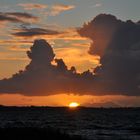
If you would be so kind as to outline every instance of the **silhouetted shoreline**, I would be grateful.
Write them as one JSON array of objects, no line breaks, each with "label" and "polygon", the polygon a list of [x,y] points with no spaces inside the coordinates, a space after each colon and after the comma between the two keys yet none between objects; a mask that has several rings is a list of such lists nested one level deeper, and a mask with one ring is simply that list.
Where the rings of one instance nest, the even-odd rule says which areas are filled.
[{"label": "silhouetted shoreline", "polygon": [[[33,105],[29,106],[12,106],[0,105],[0,110],[2,108],[6,108],[4,109],[9,108],[14,108],[12,109],[16,108],[14,109],[18,108],[16,109],[20,108],[20,109],[24,108],[22,109],[26,108],[24,109],[30,108],[34,109],[35,108],[41,108],[39,109],[43,108],[41,109],[45,108],[49,109],[53,109],[57,108],[55,109],[60,108],[67,109],[70,107],[64,106],[31,106]],[[140,109],[140,107],[92,107],[80,106],[76,108],[79,109],[85,109],[83,108],[88,109],[108,109],[106,110],[111,109]]]}]

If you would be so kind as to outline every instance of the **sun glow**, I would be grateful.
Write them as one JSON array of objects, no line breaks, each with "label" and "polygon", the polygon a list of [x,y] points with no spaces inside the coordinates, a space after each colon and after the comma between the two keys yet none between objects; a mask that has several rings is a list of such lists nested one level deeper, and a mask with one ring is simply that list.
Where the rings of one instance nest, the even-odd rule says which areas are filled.
[{"label": "sun glow", "polygon": [[70,108],[75,108],[79,106],[80,104],[76,102],[71,102],[69,105]]}]

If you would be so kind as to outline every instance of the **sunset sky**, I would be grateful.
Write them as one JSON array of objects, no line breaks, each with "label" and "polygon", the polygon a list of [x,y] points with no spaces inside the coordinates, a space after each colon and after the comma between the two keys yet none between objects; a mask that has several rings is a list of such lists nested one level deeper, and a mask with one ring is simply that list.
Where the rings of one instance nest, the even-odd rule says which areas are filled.
[{"label": "sunset sky", "polygon": [[[62,106],[66,106],[71,102],[77,102],[84,106],[140,106],[140,68],[139,64],[140,60],[140,8],[139,10],[140,0],[0,0],[0,80],[0,104],[5,105],[37,105]],[[53,66],[55,66],[56,72],[51,72],[53,76],[57,74],[56,82],[61,83],[60,88],[56,86],[54,81],[50,77],[42,80],[39,76],[39,78],[43,81],[50,78],[51,84],[56,91],[51,89],[49,90],[43,89],[36,93],[29,89],[22,90],[24,86],[24,82],[18,85],[16,80],[11,76],[17,73],[19,74],[20,79],[24,79],[26,84],[26,77],[34,75],[31,70],[33,65],[39,67],[35,59],[25,53],[29,50],[31,55],[36,57],[41,60],[36,53],[38,45],[33,45],[35,39],[45,39],[51,46],[53,50],[49,50],[48,57],[54,54],[57,59],[62,59],[67,67],[65,72],[69,74],[72,65],[77,69],[75,75],[69,76],[61,71],[58,77],[58,64],[62,65],[61,60],[55,61],[54,56],[51,61],[47,60],[51,65],[49,70],[51,71]],[[87,70],[91,72],[93,79],[91,79],[83,74]],[[68,82],[65,89],[64,80],[59,81],[59,76],[68,79]],[[43,53],[39,55],[44,55],[43,49],[39,49],[40,53]],[[31,81],[31,85],[36,84],[32,82],[33,78],[29,78]],[[18,73],[21,69],[24,70],[22,74]],[[76,81],[73,80],[74,76],[77,77]],[[9,86],[11,80],[14,84]],[[24,68],[29,64],[29,69]],[[67,87],[71,88],[69,93],[68,91]],[[39,70],[40,73],[46,70]],[[7,78],[6,82],[2,79]],[[46,68],[43,64],[40,66]],[[77,87],[74,86],[76,82]],[[33,46],[32,50],[29,49]],[[28,74],[26,76],[26,70]],[[83,81],[79,79],[84,79]]]}]

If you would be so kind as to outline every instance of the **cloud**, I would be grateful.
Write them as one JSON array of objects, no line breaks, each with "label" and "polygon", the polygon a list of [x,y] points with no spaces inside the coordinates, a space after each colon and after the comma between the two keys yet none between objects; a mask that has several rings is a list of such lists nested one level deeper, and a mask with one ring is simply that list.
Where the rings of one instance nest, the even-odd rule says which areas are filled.
[{"label": "cloud", "polygon": [[53,5],[51,8],[51,12],[50,15],[55,16],[61,13],[61,12],[70,10],[76,7],[73,5],[68,5],[60,4],[56,4],[57,5]]},{"label": "cloud", "polygon": [[11,51],[16,51],[23,52],[27,51],[27,48],[23,47],[16,46],[12,46],[7,49]]},{"label": "cloud", "polygon": [[8,53],[8,51],[4,52],[1,52],[0,55],[0,62],[2,60],[6,60],[13,61],[18,60],[23,61],[28,60],[27,57],[21,56],[21,54],[20,53],[16,55]]},{"label": "cloud", "polygon": [[20,6],[24,8],[26,10],[40,9],[44,9],[48,7],[49,6],[45,4],[33,3],[21,3],[17,5]]},{"label": "cloud", "polygon": [[74,5],[70,5],[58,4],[50,5],[35,3],[36,4],[32,3],[21,3],[17,5],[20,6],[24,8],[26,10],[34,10],[47,9],[47,12],[44,11],[43,13],[47,16],[47,15],[51,16],[55,16],[61,13],[62,12],[70,10],[75,8],[75,6]]},{"label": "cloud", "polygon": [[[53,41],[54,40],[67,40],[65,41],[72,40],[78,40],[82,41],[83,40],[87,40],[87,39],[82,37],[77,33],[76,29],[72,28],[67,28],[61,29],[57,27],[56,29],[56,27],[52,28],[46,26],[44,27],[39,28],[41,27],[34,28],[32,27],[20,26],[22,27],[18,29],[14,29],[12,33],[11,33],[15,38],[16,40],[18,36],[19,37],[22,39],[26,39],[25,38],[29,40],[30,42],[32,38],[32,40],[32,41],[36,39],[38,39],[38,37]],[[31,38],[27,38],[30,36]],[[58,46],[61,44],[57,44]]]},{"label": "cloud", "polygon": [[[18,93],[29,96],[33,96],[50,95],[66,93],[72,93],[80,95],[116,95],[139,96],[140,94],[140,55],[140,23],[135,23],[129,20],[125,22],[118,19],[114,16],[105,14],[101,14],[96,17],[90,22],[86,24],[78,30],[79,34],[82,36],[90,38],[93,42],[90,47],[89,53],[96,56],[100,56],[100,65],[95,68],[93,72],[87,71],[82,72],[84,73],[78,73],[75,67],[68,68],[62,59],[58,59],[55,55],[51,46],[44,40],[36,40],[33,45],[27,53],[27,54],[31,61],[25,68],[24,70],[20,71],[12,76],[11,78],[0,80],[0,93]],[[69,56],[71,53],[71,58],[73,53],[69,51]],[[76,59],[80,59],[80,56]]]},{"label": "cloud", "polygon": [[92,6],[94,7],[101,7],[103,5],[100,3],[96,3],[96,4]]},{"label": "cloud", "polygon": [[84,24],[84,26],[78,30],[78,32],[81,36],[86,37],[87,37],[93,41],[89,50],[89,52],[90,54],[102,56],[104,54],[104,50],[107,48],[110,43],[114,33],[118,30],[117,29],[122,22],[123,21],[117,20],[115,16],[103,14],[99,14],[101,15],[96,16],[92,21],[87,23],[88,24]]},{"label": "cloud", "polygon": [[25,20],[26,19],[34,20],[35,21],[39,19],[37,17],[32,15],[32,14],[27,13],[23,12],[25,13],[19,12],[4,12],[6,13],[0,12],[0,21],[5,22],[21,23],[25,23],[24,19]]},{"label": "cloud", "polygon": [[12,35],[20,37],[29,37],[41,35],[57,35],[61,33],[59,32],[54,30],[39,28],[22,28],[24,29],[19,29],[17,32],[12,34]]},{"label": "cloud", "polygon": [[[3,93],[20,93],[24,95],[30,96],[37,95],[48,95],[60,93],[66,93],[75,92],[79,93],[79,90],[84,93],[87,87],[88,86],[85,87],[89,82],[91,78],[92,74],[88,71],[81,74],[76,73],[76,69],[73,67],[69,69],[67,67],[62,59],[53,58],[55,57],[55,55],[50,45],[44,40],[36,40],[30,51],[27,51],[27,54],[31,61],[29,65],[27,65],[24,71],[19,71],[19,73],[14,74],[11,78],[7,79],[4,79],[0,81],[0,92]],[[55,61],[56,65],[51,64],[52,61]],[[77,84],[78,82],[79,86]]]},{"label": "cloud", "polygon": [[15,22],[23,22],[21,20],[16,17],[12,17],[7,15],[4,13],[0,13],[0,21],[4,21]]},{"label": "cloud", "polygon": [[37,17],[31,14],[23,12],[6,12],[8,13],[4,13],[9,16],[13,16],[19,18],[33,19],[35,20],[39,19]]},{"label": "cloud", "polygon": [[140,59],[140,25],[129,20],[125,22],[118,19],[114,16],[105,14],[101,14],[97,16],[91,21],[86,24],[80,29],[78,31],[80,35],[86,37],[90,38],[93,42],[90,47],[89,52],[90,54],[94,55],[98,55],[101,57],[100,60],[101,66],[98,66],[94,71],[95,74],[97,78],[98,79],[97,84],[101,86],[102,92],[113,93],[118,93],[128,95],[139,95],[140,91],[140,65],[139,67]]}]

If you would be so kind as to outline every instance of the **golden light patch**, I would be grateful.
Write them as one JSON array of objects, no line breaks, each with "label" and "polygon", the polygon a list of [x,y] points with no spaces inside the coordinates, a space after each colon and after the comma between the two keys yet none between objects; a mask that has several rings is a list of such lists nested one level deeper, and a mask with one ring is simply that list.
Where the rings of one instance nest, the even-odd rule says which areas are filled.
[{"label": "golden light patch", "polygon": [[69,105],[70,108],[75,108],[79,106],[80,104],[76,102],[71,102]]}]

